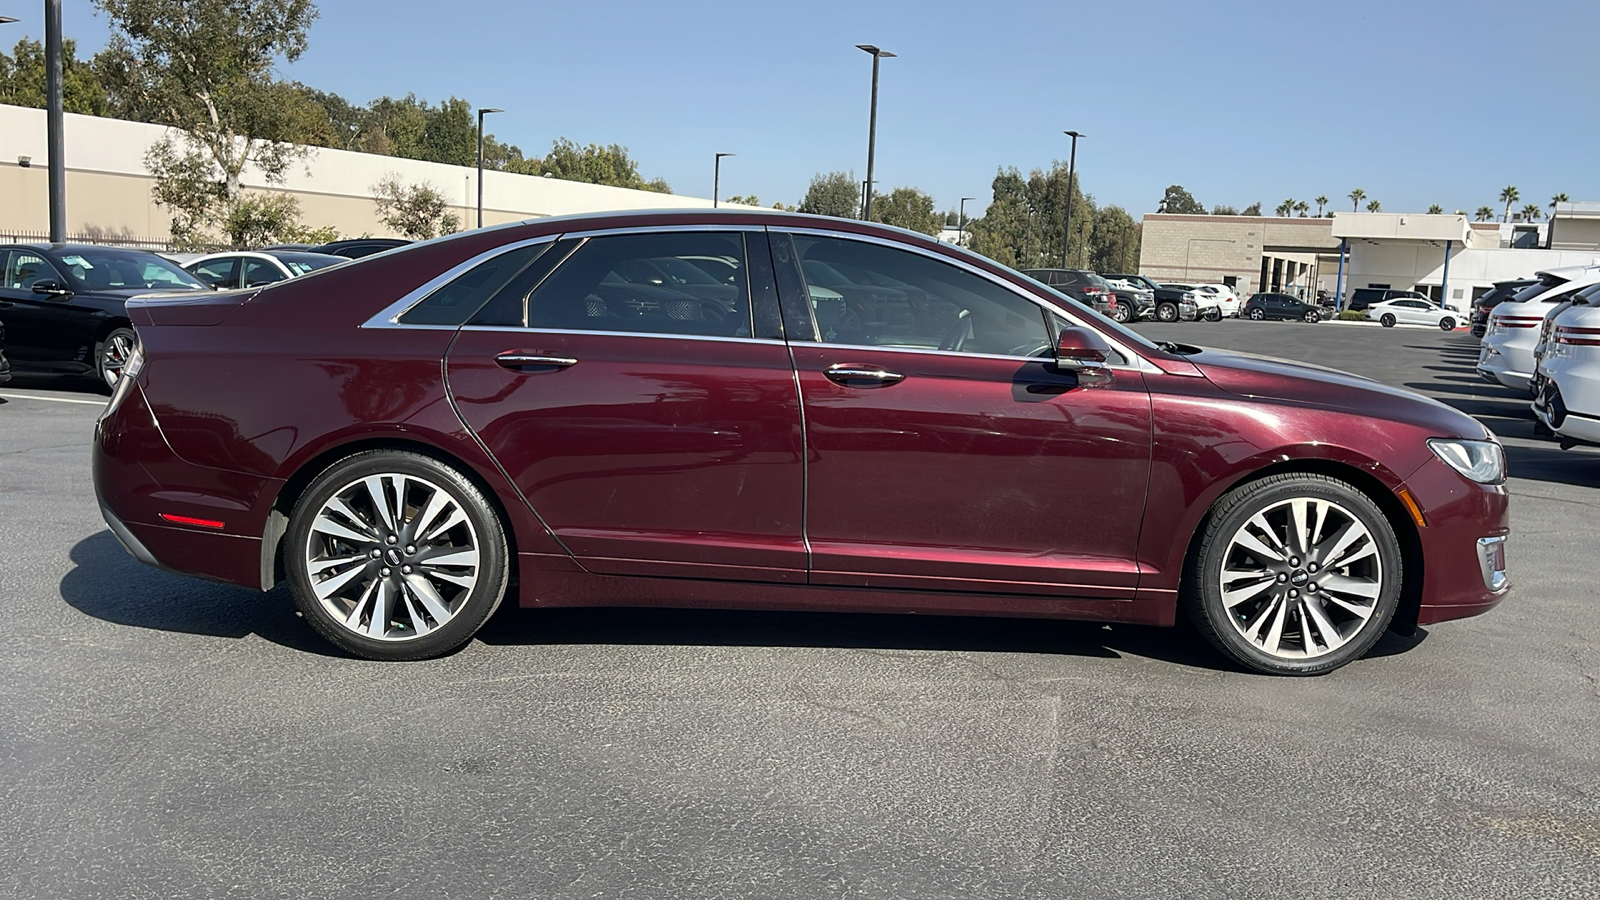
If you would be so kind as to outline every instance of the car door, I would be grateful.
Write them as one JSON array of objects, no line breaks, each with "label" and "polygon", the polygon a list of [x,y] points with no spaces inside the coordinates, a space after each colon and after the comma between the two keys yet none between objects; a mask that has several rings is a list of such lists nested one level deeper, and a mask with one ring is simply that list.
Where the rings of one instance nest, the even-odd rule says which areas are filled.
[{"label": "car door", "polygon": [[[446,363],[449,384],[461,416],[492,453],[535,512],[579,563],[593,572],[804,583],[807,563],[802,531],[803,477],[801,419],[792,364],[781,333],[764,230],[653,229],[568,237],[509,281],[452,344]],[[618,275],[639,260],[712,256],[728,260],[738,274],[731,297],[703,298],[662,285],[631,283]]]},{"label": "car door", "polygon": [[70,292],[40,294],[33,291],[35,284],[48,281],[67,287],[68,280],[53,264],[37,252],[27,248],[17,247],[3,252],[6,259],[0,283],[0,302],[11,304],[0,309],[0,321],[6,325],[7,356],[15,363],[44,363],[57,365],[75,362],[80,345],[79,336],[84,315],[72,305]]},{"label": "car door", "polygon": [[[1139,576],[1135,552],[1150,470],[1151,405],[1139,370],[1122,358],[1114,382],[1097,388],[1079,384],[1075,374],[1057,370],[1049,352],[1053,328],[1062,321],[1015,287],[944,257],[883,242],[799,231],[774,235],[774,260],[801,391],[806,433],[806,537],[812,552],[812,584],[1131,600]],[[892,335],[876,334],[830,304],[806,301],[804,263],[811,260],[876,271],[922,289],[930,299],[910,331]]]},{"label": "car door", "polygon": [[187,269],[195,276],[218,290],[225,290],[239,287],[240,257],[234,256],[226,256],[205,261]]},{"label": "car door", "polygon": [[241,283],[244,288],[261,287],[286,279],[290,276],[275,259],[248,256],[241,259]]}]

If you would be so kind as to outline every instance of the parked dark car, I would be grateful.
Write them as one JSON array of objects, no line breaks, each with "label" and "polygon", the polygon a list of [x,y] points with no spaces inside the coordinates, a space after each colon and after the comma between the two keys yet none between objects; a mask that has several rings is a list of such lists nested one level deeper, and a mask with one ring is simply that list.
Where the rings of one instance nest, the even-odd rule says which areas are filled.
[{"label": "parked dark car", "polygon": [[1433,304],[1432,300],[1422,293],[1414,290],[1405,290],[1381,288],[1357,288],[1352,291],[1346,310],[1361,311],[1366,309],[1372,304],[1401,299],[1412,299],[1419,300]]},{"label": "parked dark car", "polygon": [[1512,299],[1518,291],[1538,283],[1537,279],[1521,279],[1517,280],[1496,282],[1491,290],[1473,302],[1470,318],[1470,329],[1473,336],[1481,339],[1486,334],[1487,322],[1492,310],[1502,302]]},{"label": "parked dark car", "polygon": [[313,252],[339,256],[351,259],[362,258],[399,247],[409,245],[412,241],[396,238],[357,238],[336,241],[309,248]]},{"label": "parked dark car", "polygon": [[1169,322],[1182,320],[1191,321],[1199,319],[1199,309],[1192,292],[1164,287],[1143,275],[1119,274],[1108,274],[1103,277],[1115,280],[1120,280],[1144,287],[1152,292],[1156,306],[1154,316],[1158,321]]},{"label": "parked dark car", "polygon": [[[1021,274],[947,243],[859,221],[749,210],[697,210],[548,218],[455,236],[262,289],[132,302],[142,345],[96,427],[94,481],[109,528],[141,561],[263,590],[283,580],[308,624],[350,653],[384,660],[432,657],[468,641],[505,597],[529,607],[667,605],[1060,617],[1171,625],[1181,613],[1242,666],[1287,675],[1324,673],[1364,654],[1385,631],[1484,613],[1506,595],[1502,545],[1510,527],[1501,446],[1476,419],[1406,391],[1315,367],[1148,340]],[[812,292],[808,272],[818,266],[862,270],[925,292],[931,307],[885,332],[839,321],[840,291]],[[611,276],[642,259],[730,259],[739,277],[727,316],[666,284],[639,285]]]},{"label": "parked dark car", "polygon": [[129,298],[159,292],[210,292],[207,286],[169,260],[147,251],[74,244],[0,244],[0,320],[7,328],[10,361],[17,373],[93,375],[109,387],[114,386],[134,349],[136,338],[125,305]]},{"label": "parked dark car", "polygon": [[1256,320],[1285,320],[1292,319],[1315,323],[1321,321],[1323,314],[1319,307],[1307,304],[1294,296],[1278,293],[1258,293],[1251,296],[1241,309],[1240,317]]},{"label": "parked dark car", "polygon": [[[11,381],[11,370],[9,361],[5,354],[5,331],[3,323],[0,323],[0,385]],[[0,300],[0,311],[12,305],[10,301]]]},{"label": "parked dark car", "polygon": [[1075,300],[1109,317],[1113,315],[1113,293],[1107,281],[1095,272],[1056,268],[1022,269],[1022,273],[1036,279]]}]

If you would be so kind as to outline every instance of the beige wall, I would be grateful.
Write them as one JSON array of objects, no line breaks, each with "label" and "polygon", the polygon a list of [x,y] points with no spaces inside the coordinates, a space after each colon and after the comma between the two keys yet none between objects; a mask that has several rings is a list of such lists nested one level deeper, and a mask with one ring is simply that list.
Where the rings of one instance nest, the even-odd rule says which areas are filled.
[{"label": "beige wall", "polygon": [[1231,275],[1244,293],[1261,289],[1261,271],[1264,255],[1310,267],[1315,264],[1318,249],[1337,249],[1338,241],[1331,236],[1331,219],[1192,215],[1146,214],[1143,219],[1140,255],[1140,273],[1156,281],[1221,282]]}]

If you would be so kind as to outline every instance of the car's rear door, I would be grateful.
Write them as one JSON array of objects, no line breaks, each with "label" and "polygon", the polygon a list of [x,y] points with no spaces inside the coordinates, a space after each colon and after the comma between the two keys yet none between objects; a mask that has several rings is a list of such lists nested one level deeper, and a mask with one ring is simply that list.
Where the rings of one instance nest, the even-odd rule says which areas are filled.
[{"label": "car's rear door", "polygon": [[[461,330],[446,359],[449,386],[460,413],[556,537],[585,568],[602,573],[803,583],[807,560],[802,533],[803,472],[800,410],[792,363],[781,333],[765,230],[651,228],[568,236],[502,287],[473,322]],[[697,257],[728,259],[738,272],[731,297],[706,298],[662,285],[630,283],[619,274],[642,260]]]},{"label": "car's rear door", "polygon": [[189,270],[196,277],[220,291],[240,287],[239,277],[240,258],[236,256],[228,256],[212,259],[192,266]]},{"label": "car's rear door", "polygon": [[[806,535],[813,557],[813,584],[1038,595],[1063,598],[1132,600],[1139,575],[1135,552],[1149,478],[1152,441],[1151,404],[1135,359],[1120,359],[1113,384],[1091,387],[1057,368],[1048,352],[1054,320],[1038,302],[992,276],[936,254],[869,239],[798,230],[773,236],[780,291],[802,395],[806,429]],[[911,328],[889,336],[823,316],[823,305],[808,303],[802,264],[807,260],[852,265],[917,286],[931,298]]]},{"label": "car's rear door", "polygon": [[6,259],[0,283],[0,301],[11,304],[0,309],[0,321],[6,324],[7,355],[15,363],[40,363],[53,367],[83,368],[77,358],[82,344],[80,333],[84,316],[71,302],[71,294],[66,292],[47,294],[35,293],[33,288],[36,283],[51,281],[63,286],[68,284],[66,277],[49,261],[33,249],[17,247],[0,253]]}]

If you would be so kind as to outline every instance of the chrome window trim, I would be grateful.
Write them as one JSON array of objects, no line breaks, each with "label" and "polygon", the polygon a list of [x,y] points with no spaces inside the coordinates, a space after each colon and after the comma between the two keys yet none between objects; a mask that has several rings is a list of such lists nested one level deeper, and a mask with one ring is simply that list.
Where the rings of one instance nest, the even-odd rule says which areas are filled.
[{"label": "chrome window trim", "polygon": [[[435,292],[478,265],[503,254],[540,243],[552,243],[563,237],[560,233],[504,244],[476,255],[450,268],[409,292],[361,324],[359,328],[415,328],[456,330],[459,326],[423,325],[408,325],[398,321],[401,316]],[[339,267],[331,266],[319,271],[331,270]]]},{"label": "chrome window trim", "polygon": [[783,339],[733,337],[706,335],[648,332],[634,332],[543,328],[511,326],[467,325],[458,327],[454,326],[400,326],[410,327],[444,329],[471,332],[527,334],[580,335],[612,337],[627,337],[661,339],[671,339],[735,343],[768,344],[780,346],[787,346]]},{"label": "chrome window trim", "polygon": [[720,224],[677,224],[675,225],[633,226],[565,232],[562,236],[566,238],[581,238],[585,239],[597,237],[633,234],[650,234],[676,232],[762,233],[767,230],[765,226]]},{"label": "chrome window trim", "polygon": [[[1077,327],[1087,327],[1100,334],[1114,349],[1133,362],[1126,365],[1107,366],[1108,368],[1134,370],[1154,374],[1162,372],[1159,368],[1121,341],[1079,318],[1076,314],[1050,303],[1044,299],[1019,290],[1016,286],[963,260],[943,255],[918,246],[899,242],[872,235],[818,228],[773,226],[773,229],[787,233],[808,235],[869,243],[918,254],[933,260],[947,264],[992,283],[1006,291],[1070,322]],[[802,345],[815,345],[871,350],[897,350],[905,352],[934,353],[967,357],[1021,360],[1036,360],[1048,358],[966,353],[962,352],[868,345],[822,344],[818,342],[796,342]]]}]

